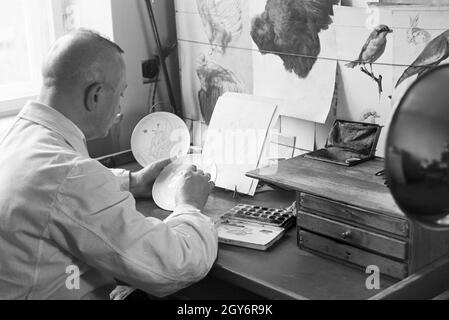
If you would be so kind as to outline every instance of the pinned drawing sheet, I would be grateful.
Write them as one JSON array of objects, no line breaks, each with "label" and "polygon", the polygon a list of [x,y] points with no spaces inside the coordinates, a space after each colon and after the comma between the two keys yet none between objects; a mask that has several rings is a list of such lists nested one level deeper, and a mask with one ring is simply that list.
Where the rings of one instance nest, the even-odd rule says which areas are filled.
[{"label": "pinned drawing sheet", "polygon": [[260,166],[262,154],[269,143],[269,132],[274,126],[278,117],[277,106],[270,98],[266,100],[247,95],[225,94],[217,101],[208,131],[203,151],[203,155],[214,162],[217,167],[217,173],[216,186],[243,194],[254,195],[258,181],[244,176],[248,172],[256,169]]}]

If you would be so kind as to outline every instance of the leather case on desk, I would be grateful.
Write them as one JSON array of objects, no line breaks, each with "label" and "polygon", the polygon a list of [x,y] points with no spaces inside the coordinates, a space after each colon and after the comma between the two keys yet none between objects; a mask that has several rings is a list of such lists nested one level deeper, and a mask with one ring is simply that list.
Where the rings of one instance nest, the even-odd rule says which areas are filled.
[{"label": "leather case on desk", "polygon": [[333,163],[346,166],[352,166],[374,158],[378,141],[382,127],[376,124],[372,124],[357,122],[340,120],[336,120],[327,138],[325,148],[303,155],[307,158]]}]

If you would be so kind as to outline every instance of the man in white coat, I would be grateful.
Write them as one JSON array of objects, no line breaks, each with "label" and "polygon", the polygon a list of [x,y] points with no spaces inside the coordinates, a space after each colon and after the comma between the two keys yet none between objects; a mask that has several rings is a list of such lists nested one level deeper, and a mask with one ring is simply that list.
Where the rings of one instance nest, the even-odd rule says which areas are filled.
[{"label": "man in white coat", "polygon": [[[43,85],[39,97],[24,107],[12,126],[0,140],[0,299],[107,299],[117,280],[156,296],[169,295],[203,278],[211,268],[217,256],[217,235],[212,221],[202,213],[213,185],[209,175],[192,168],[182,179],[176,194],[176,210],[164,221],[145,217],[135,209],[135,197],[150,197],[152,184],[167,162],[158,163],[135,173],[119,170],[109,170],[88,155],[85,141],[106,136],[120,111],[120,100],[126,88],[125,65],[120,47],[91,31],[79,30],[58,39],[51,49],[43,65]],[[79,271],[79,285],[71,285],[67,279],[75,269]]]}]

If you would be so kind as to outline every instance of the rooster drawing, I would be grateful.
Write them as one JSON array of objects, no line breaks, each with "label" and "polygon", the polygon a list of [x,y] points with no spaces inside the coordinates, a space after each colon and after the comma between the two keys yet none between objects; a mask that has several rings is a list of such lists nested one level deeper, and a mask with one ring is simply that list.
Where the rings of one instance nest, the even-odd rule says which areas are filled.
[{"label": "rooster drawing", "polygon": [[217,101],[221,95],[227,92],[233,92],[244,93],[244,85],[231,70],[226,69],[214,62],[208,60],[202,55],[197,71],[197,75],[201,84],[201,88],[198,93],[201,112],[203,119],[207,125],[209,124]]},{"label": "rooster drawing", "polygon": [[197,5],[201,20],[209,41],[212,46],[212,50],[224,54],[229,44],[240,37],[243,29],[242,12],[240,0],[197,0]]},{"label": "rooster drawing", "polygon": [[285,69],[290,72],[294,72],[299,78],[306,78],[313,67],[321,50],[321,46],[319,34],[322,30],[326,30],[332,22],[331,16],[333,16],[333,5],[338,3],[340,0],[267,0],[264,12],[252,19],[251,36],[262,54],[276,54],[283,60]]}]

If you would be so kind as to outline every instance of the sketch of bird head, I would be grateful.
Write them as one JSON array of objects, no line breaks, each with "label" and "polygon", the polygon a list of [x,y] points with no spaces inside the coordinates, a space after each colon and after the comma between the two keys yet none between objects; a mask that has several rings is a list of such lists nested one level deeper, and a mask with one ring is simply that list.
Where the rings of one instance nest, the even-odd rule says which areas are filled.
[{"label": "sketch of bird head", "polygon": [[418,27],[420,16],[418,13],[417,15],[412,18],[412,16],[408,17],[410,18],[410,26],[408,30],[406,35],[407,37],[407,41],[410,45],[414,45],[416,48],[414,49],[420,52],[421,52],[424,48],[431,40],[431,34],[426,30],[419,27]]},{"label": "sketch of bird head", "polygon": [[203,55],[201,54],[196,72],[201,85],[198,95],[200,110],[203,118],[206,124],[209,124],[218,98],[225,92],[238,92],[242,93],[245,91],[245,87],[242,81],[231,70],[224,67],[215,62],[209,60]]},{"label": "sketch of bird head", "polygon": [[377,36],[382,36],[386,37],[389,33],[393,33],[393,30],[391,29],[386,25],[380,24],[382,25],[378,25],[374,30],[374,32],[377,32]]}]

